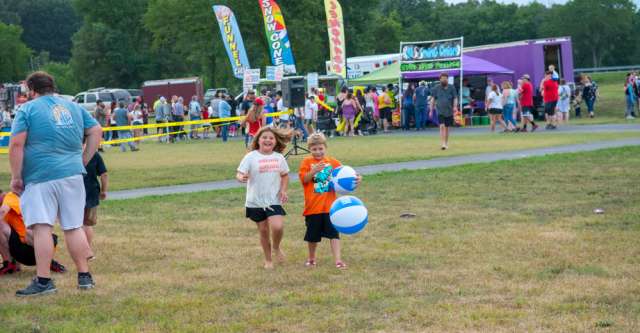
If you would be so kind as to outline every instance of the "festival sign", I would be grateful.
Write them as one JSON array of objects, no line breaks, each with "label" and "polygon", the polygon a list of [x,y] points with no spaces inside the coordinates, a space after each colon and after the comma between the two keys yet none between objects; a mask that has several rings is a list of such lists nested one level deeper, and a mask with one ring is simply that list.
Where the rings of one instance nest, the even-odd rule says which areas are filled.
[{"label": "festival sign", "polygon": [[258,0],[263,14],[267,43],[269,44],[271,61],[274,66],[284,65],[284,71],[288,74],[295,74],[296,70],[295,63],[288,34],[282,13],[279,6],[275,0]]},{"label": "festival sign", "polygon": [[246,94],[249,90],[254,89],[255,86],[259,84],[260,80],[261,72],[260,68],[256,69],[246,69],[243,74],[243,92]]},{"label": "festival sign", "polygon": [[401,43],[401,63],[400,68],[401,72],[418,72],[444,70],[459,69],[462,65],[462,53],[463,45],[462,38],[444,40],[421,42]]},{"label": "festival sign", "polygon": [[217,19],[225,47],[230,60],[235,77],[239,79],[243,78],[244,70],[250,68],[249,62],[237,22],[233,13],[228,7],[224,6],[214,5],[213,10]]},{"label": "festival sign", "polygon": [[347,73],[345,43],[343,17],[342,9],[338,0],[325,0],[325,6],[330,46],[330,55],[329,74],[335,74],[346,79]]}]

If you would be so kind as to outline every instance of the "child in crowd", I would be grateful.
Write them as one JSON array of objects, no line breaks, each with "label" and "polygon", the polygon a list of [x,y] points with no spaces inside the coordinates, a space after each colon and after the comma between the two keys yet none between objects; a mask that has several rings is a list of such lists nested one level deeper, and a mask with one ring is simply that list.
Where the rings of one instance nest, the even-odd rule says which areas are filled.
[{"label": "child in crowd", "polygon": [[286,160],[282,154],[291,138],[291,132],[284,132],[269,126],[259,128],[253,140],[250,149],[241,162],[237,170],[236,180],[247,184],[246,205],[246,217],[256,223],[259,232],[261,244],[265,258],[264,269],[273,269],[272,250],[279,262],[284,262],[284,255],[280,247],[283,234],[283,217],[287,214],[282,206],[288,201],[287,191],[289,180],[289,169]]},{"label": "child in crowd", "polygon": [[[87,241],[91,247],[94,237],[94,232],[93,228],[97,223],[97,212],[100,200],[105,200],[107,195],[108,185],[108,178],[107,169],[103,160],[100,154],[97,151],[85,167],[86,171],[84,175],[84,181],[86,196],[85,208],[84,213],[83,229],[86,235]],[[93,255],[89,257],[93,260]],[[97,181],[99,177],[100,182]]]},{"label": "child in crowd", "polygon": [[[327,151],[326,137],[321,133],[315,133],[310,135],[307,141],[312,156],[306,158],[302,161],[299,172],[299,176],[304,188],[304,197],[305,201],[303,215],[305,216],[306,232],[304,239],[308,244],[309,256],[305,264],[308,268],[317,266],[316,255],[316,248],[322,237],[330,239],[331,247],[337,269],[342,269],[347,267],[341,258],[339,234],[331,222],[329,213],[331,206],[336,199],[336,193],[329,185],[329,180],[332,170],[341,166],[339,161],[326,155]],[[361,178],[358,174],[357,185],[360,185]]]}]

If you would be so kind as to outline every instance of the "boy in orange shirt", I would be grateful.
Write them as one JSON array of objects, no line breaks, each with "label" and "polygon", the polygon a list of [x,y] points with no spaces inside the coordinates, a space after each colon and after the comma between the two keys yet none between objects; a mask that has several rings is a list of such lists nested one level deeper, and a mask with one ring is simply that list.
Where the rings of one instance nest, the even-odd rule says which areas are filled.
[{"label": "boy in orange shirt", "polygon": [[[26,229],[21,212],[20,203],[20,199],[15,193],[11,192],[4,194],[0,189],[0,255],[3,261],[0,267],[0,275],[10,274],[21,271],[19,263],[28,266],[35,266],[35,254],[33,246],[33,236],[31,230]],[[52,272],[63,273],[67,270],[63,265],[52,259],[50,268]],[[57,235],[53,234],[54,247],[57,245]]]},{"label": "boy in orange shirt", "polygon": [[[300,167],[299,176],[304,188],[304,197],[305,201],[303,215],[305,216],[306,232],[304,239],[308,244],[309,256],[305,266],[310,267],[316,267],[316,248],[322,237],[330,239],[331,247],[337,269],[342,269],[347,267],[341,258],[339,235],[337,231],[330,221],[330,208],[336,198],[336,193],[329,185],[329,180],[332,170],[341,166],[339,161],[326,155],[327,146],[325,136],[321,133],[314,133],[307,139],[308,147],[312,155],[303,160]],[[361,179],[359,174],[356,182],[358,186]]]}]

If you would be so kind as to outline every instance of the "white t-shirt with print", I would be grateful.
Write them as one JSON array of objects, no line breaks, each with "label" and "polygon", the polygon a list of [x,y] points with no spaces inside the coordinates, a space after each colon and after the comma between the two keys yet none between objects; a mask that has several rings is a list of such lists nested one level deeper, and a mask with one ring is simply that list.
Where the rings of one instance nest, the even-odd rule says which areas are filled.
[{"label": "white t-shirt with print", "polygon": [[308,98],[305,104],[304,115],[304,119],[307,120],[311,120],[315,118],[314,116],[317,112],[318,108],[318,105],[314,102],[309,99]]},{"label": "white t-shirt with print", "polygon": [[491,91],[488,96],[489,106],[489,108],[494,109],[502,109],[503,107],[501,99],[501,95],[495,92],[496,91]]},{"label": "white t-shirt with print", "polygon": [[281,176],[289,173],[289,168],[285,158],[282,154],[275,152],[269,155],[262,155],[259,151],[255,150],[245,155],[237,170],[249,176],[247,190],[245,206],[249,208],[266,208],[273,205],[281,205],[282,203],[277,195],[280,190]]}]

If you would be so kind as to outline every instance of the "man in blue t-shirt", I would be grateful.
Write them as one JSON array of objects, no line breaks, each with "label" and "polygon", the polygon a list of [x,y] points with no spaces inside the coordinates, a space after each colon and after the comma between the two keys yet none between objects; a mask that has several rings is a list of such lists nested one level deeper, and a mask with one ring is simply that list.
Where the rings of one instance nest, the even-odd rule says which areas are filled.
[{"label": "man in blue t-shirt", "polygon": [[[21,205],[25,226],[33,231],[36,260],[37,276],[28,287],[15,293],[18,297],[49,294],[57,291],[50,277],[50,265],[54,250],[52,239],[53,227],[57,218],[65,235],[67,246],[78,270],[78,288],[89,289],[95,286],[89,270],[87,258],[93,256],[83,229],[85,192],[83,179],[84,167],[95,153],[101,140],[102,131],[99,125],[88,112],[78,105],[53,95],[55,89],[54,78],[45,72],[35,72],[28,77],[26,81],[30,96],[33,100],[21,106],[17,113],[13,124],[9,152],[12,178],[11,183],[11,191],[21,195]],[[83,140],[86,140],[86,147],[83,152]]]}]

